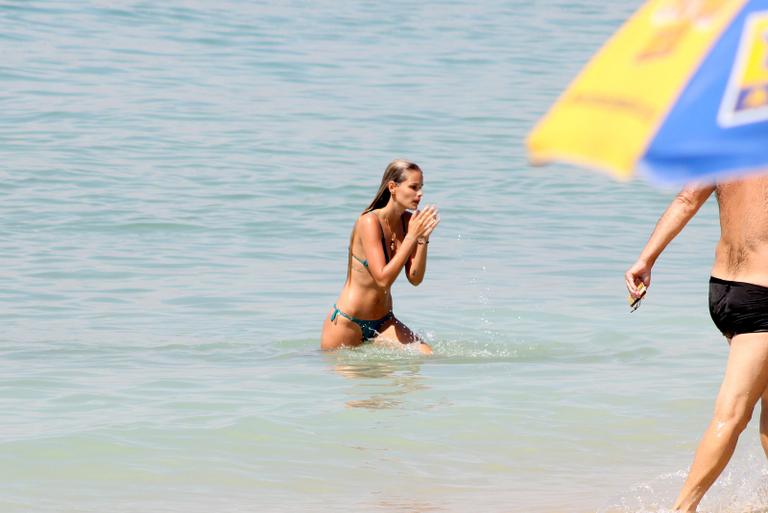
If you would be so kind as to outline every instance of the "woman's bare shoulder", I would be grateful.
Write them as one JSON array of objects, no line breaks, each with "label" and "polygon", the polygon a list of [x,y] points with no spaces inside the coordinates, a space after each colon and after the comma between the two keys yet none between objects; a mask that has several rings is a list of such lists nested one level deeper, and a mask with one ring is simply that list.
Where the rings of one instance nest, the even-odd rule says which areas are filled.
[{"label": "woman's bare shoulder", "polygon": [[372,211],[361,214],[356,221],[356,226],[364,227],[364,229],[369,229],[372,227],[378,227],[378,218],[375,212]]}]

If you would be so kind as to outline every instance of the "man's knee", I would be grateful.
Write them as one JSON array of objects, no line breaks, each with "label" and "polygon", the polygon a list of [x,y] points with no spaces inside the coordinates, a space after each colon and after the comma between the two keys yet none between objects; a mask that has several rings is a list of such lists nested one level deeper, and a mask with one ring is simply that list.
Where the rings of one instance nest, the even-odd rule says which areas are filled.
[{"label": "man's knee", "polygon": [[[714,414],[714,419],[717,423],[719,429],[726,429],[735,431],[740,434],[748,425],[752,417],[754,406],[747,401],[745,397],[735,397],[726,399],[719,401]],[[764,416],[761,413],[761,424]]]}]

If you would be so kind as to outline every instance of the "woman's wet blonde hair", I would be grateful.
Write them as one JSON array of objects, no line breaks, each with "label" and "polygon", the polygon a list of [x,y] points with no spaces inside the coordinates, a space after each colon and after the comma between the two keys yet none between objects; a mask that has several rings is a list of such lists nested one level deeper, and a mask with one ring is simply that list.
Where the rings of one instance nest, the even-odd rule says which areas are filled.
[{"label": "woman's wet blonde hair", "polygon": [[376,209],[382,208],[388,204],[391,195],[388,186],[390,181],[399,184],[405,181],[407,177],[407,172],[414,171],[422,172],[420,168],[416,163],[401,159],[396,159],[388,165],[384,173],[379,189],[370,205],[361,213],[364,214]]}]

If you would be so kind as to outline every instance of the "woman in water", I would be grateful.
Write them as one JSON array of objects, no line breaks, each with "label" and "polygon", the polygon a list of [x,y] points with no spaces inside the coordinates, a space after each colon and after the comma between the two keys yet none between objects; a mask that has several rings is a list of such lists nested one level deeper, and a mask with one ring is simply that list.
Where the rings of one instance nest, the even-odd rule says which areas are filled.
[{"label": "woman in water", "polygon": [[353,347],[378,337],[403,344],[418,343],[419,352],[431,355],[432,349],[394,316],[392,309],[391,286],[404,267],[410,284],[416,286],[421,283],[425,274],[429,237],[439,221],[437,207],[429,206],[422,211],[416,210],[423,194],[423,173],[415,163],[397,159],[387,166],[375,198],[357,219],[350,237],[347,279],[335,304],[323,323],[321,349],[332,350],[343,346]]}]

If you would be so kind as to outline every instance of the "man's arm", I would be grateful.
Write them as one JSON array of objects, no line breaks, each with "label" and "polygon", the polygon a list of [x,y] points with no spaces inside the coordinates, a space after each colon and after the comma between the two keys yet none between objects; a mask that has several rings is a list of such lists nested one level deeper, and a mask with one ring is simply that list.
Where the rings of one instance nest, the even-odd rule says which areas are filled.
[{"label": "man's arm", "polygon": [[650,284],[651,270],[657,259],[670,242],[675,238],[709,197],[715,189],[715,185],[692,184],[684,187],[677,195],[659,219],[654,230],[636,262],[625,274],[626,285],[631,297],[638,298],[642,296],[644,290],[638,284],[642,283],[647,288]]}]

